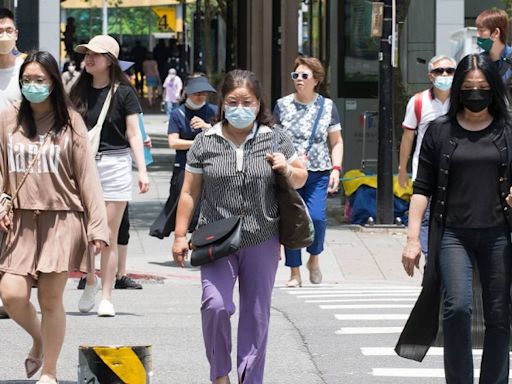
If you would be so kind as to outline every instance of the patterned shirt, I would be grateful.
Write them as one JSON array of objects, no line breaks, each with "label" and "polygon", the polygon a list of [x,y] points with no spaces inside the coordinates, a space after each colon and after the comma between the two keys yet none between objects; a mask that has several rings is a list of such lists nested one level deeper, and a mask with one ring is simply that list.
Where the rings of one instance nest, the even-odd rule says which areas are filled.
[{"label": "patterned shirt", "polygon": [[186,170],[192,173],[201,174],[203,178],[201,202],[201,209],[198,227],[226,218],[237,215],[244,215],[242,222],[242,235],[241,246],[246,247],[256,245],[268,240],[278,233],[279,218],[278,211],[278,205],[275,192],[275,177],[269,162],[265,159],[265,155],[271,152],[273,135],[277,134],[279,149],[290,162],[294,161],[297,157],[292,143],[287,135],[280,130],[275,131],[266,126],[260,126],[255,138],[256,125],[243,143],[238,147],[222,135],[222,125],[218,123],[206,132],[202,132],[196,137],[192,146],[188,152]]},{"label": "patterned shirt", "polygon": [[[330,170],[332,166],[329,149],[328,134],[332,132],[341,131],[341,127],[339,115],[336,107],[331,99],[318,95],[313,102],[306,104],[298,102],[295,98],[295,94],[291,94],[278,100],[274,112],[274,119],[277,125],[283,128],[290,137],[296,150],[299,155],[306,154],[308,159],[307,167],[309,171],[321,171]],[[315,120],[320,107],[320,99],[324,98],[324,106],[322,114],[320,118],[312,146],[307,154],[306,153]]]}]

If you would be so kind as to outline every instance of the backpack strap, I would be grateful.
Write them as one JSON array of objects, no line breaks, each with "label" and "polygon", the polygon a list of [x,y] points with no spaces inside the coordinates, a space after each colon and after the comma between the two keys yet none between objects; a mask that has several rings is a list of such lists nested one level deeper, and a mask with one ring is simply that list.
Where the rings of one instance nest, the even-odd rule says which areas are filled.
[{"label": "backpack strap", "polygon": [[414,110],[417,122],[417,127],[419,126],[421,119],[422,106],[423,92],[425,91],[423,91],[415,94],[414,99]]}]

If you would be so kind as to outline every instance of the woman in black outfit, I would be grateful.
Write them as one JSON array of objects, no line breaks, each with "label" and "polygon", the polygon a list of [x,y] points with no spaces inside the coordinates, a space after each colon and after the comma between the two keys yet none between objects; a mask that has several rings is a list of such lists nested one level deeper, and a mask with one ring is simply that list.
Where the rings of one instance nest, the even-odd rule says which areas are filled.
[{"label": "woman in black outfit", "polygon": [[[402,255],[403,267],[411,277],[419,264],[420,250],[419,236],[421,219],[431,196],[432,200],[429,243],[429,257],[425,272],[422,291],[405,327],[395,350],[400,356],[421,361],[437,336],[439,313],[441,301],[445,375],[447,383],[473,384],[473,365],[472,348],[483,347],[480,378],[480,383],[508,384],[509,368],[510,320],[509,311],[511,274],[510,211],[505,200],[510,190],[510,166],[512,143],[510,120],[505,99],[505,89],[495,65],[483,55],[468,55],[459,63],[454,76],[451,92],[451,104],[448,114],[431,123],[423,139],[418,172],[411,201],[407,242]],[[482,313],[482,302],[485,327],[477,320]],[[477,295],[481,284],[482,293]]]}]

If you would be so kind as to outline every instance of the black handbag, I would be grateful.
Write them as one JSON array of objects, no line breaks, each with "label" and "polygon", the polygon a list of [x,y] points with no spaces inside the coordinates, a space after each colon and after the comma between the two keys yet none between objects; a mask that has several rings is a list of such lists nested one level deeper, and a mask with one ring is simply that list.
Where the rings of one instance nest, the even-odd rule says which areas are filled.
[{"label": "black handbag", "polygon": [[[200,227],[193,232],[191,239],[189,243],[189,247],[192,251],[191,256],[191,265],[198,266],[209,263],[233,253],[240,248],[241,242],[241,232],[243,215],[231,217],[213,222]],[[253,136],[253,144],[256,139],[259,129],[259,124]],[[243,172],[243,180],[242,185],[245,186],[246,172]],[[245,187],[241,194],[245,196]]]},{"label": "black handbag", "polygon": [[242,216],[235,216],[221,220],[202,226],[193,232],[189,245],[192,250],[191,257],[191,265],[198,266],[213,262],[218,259],[226,256],[234,252],[240,248],[241,238]]},{"label": "black handbag", "polygon": [[[305,203],[300,195],[293,187],[286,176],[275,171],[276,187],[276,195],[279,207],[279,235],[280,243],[286,247],[292,249],[297,249],[307,247],[313,243],[315,234],[313,223]],[[273,134],[272,143],[272,153],[279,152],[277,140],[278,136],[277,131]]]}]

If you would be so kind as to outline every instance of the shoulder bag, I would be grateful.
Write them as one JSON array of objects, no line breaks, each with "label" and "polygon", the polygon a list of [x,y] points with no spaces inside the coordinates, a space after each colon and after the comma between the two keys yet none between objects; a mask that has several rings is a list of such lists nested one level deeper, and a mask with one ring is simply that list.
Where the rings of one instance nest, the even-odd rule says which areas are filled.
[{"label": "shoulder bag", "polygon": [[[241,242],[241,232],[244,213],[207,224],[195,230],[193,233],[189,243],[189,247],[192,251],[191,256],[191,266],[198,266],[213,262],[218,259],[230,255],[240,248]],[[245,202],[246,182],[246,171],[243,174],[243,184],[244,189],[242,194]],[[258,126],[254,135],[252,145],[254,145],[259,128]]]},{"label": "shoulder bag", "polygon": [[[276,195],[279,207],[279,236],[281,244],[290,249],[297,249],[306,247],[312,244],[314,237],[314,226],[305,203],[302,198],[296,190],[290,183],[287,177],[279,172],[275,172],[276,184]],[[278,143],[278,133],[276,129],[272,138],[272,153],[279,152]]]},{"label": "shoulder bag", "polygon": [[110,106],[113,94],[115,93],[117,89],[119,84],[115,84],[113,88],[110,89],[107,95],[96,124],[93,128],[88,131],[88,137],[93,155],[96,155],[99,149],[102,128],[108,111]]}]

